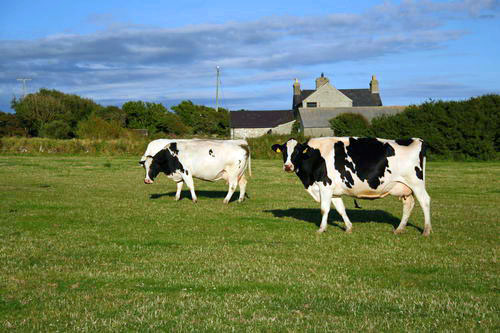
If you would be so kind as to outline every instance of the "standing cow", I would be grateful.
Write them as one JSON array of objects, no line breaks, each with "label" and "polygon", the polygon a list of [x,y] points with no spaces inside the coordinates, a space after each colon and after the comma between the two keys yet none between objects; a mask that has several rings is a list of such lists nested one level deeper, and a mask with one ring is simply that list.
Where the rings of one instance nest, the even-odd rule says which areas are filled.
[{"label": "standing cow", "polygon": [[277,144],[272,146],[273,151],[282,152],[284,165],[283,169],[288,172],[295,172],[302,182],[306,190],[316,201],[321,203],[322,220],[318,232],[325,232],[331,202],[342,217],[348,233],[352,232],[352,224],[347,216],[343,202],[340,196],[345,195],[363,199],[373,199],[382,198],[390,194],[399,197],[403,203],[403,214],[400,224],[394,233],[401,233],[404,229],[414,205],[415,196],[423,209],[425,224],[423,235],[428,236],[431,232],[430,209],[430,198],[425,189],[425,146],[423,141],[417,138],[401,140],[389,140],[373,138],[341,137],[328,137],[324,138],[313,138],[303,144],[299,143],[293,138],[281,145]]},{"label": "standing cow", "polygon": [[209,181],[224,179],[229,185],[229,190],[223,202],[227,204],[239,184],[240,190],[239,202],[244,200],[247,181],[244,174],[246,168],[250,166],[250,152],[248,144],[245,140],[203,140],[199,139],[183,140],[160,139],[151,142],[148,146],[145,153],[139,162],[145,169],[145,174],[144,184],[152,184],[157,175],[162,172],[177,183],[177,188],[175,200],[179,200],[183,184],[186,183],[191,193],[193,202],[198,201],[194,188],[193,178]]}]

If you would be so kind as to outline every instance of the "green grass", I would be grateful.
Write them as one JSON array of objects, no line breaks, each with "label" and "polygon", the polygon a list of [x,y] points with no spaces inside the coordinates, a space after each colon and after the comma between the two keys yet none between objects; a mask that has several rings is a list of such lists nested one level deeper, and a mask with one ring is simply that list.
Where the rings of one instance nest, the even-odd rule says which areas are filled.
[{"label": "green grass", "polygon": [[500,163],[467,163],[431,162],[427,164],[427,187],[432,199],[433,232],[429,238],[422,237],[423,215],[417,203],[405,233],[397,236],[391,233],[401,216],[402,204],[394,198],[360,202],[362,210],[354,209],[352,198],[344,200],[354,226],[353,235],[344,234],[340,216],[331,211],[327,233],[316,235],[320,216],[319,205],[308,196],[295,176],[283,173],[279,160],[252,160],[253,174],[248,186],[250,198],[241,205],[234,201],[227,206],[222,204],[227,188],[223,182],[211,183],[196,181],[199,203],[193,204],[186,189],[180,202],[174,202],[175,185],[162,175],[154,185],[143,185],[144,175],[135,158],[111,157],[2,156],[0,161],[0,331],[29,331],[269,331],[500,331],[500,271],[498,261],[500,226],[498,222]]}]

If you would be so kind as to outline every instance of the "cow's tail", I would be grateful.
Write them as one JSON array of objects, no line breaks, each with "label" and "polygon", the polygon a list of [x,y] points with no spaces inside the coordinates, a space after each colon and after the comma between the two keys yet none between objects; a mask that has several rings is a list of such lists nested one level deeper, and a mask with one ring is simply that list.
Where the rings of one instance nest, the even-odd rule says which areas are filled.
[{"label": "cow's tail", "polygon": [[421,147],[420,156],[422,164],[423,181],[425,182],[426,178],[426,153],[429,146],[428,145],[426,141],[421,140]]},{"label": "cow's tail", "polygon": [[248,165],[249,174],[250,178],[252,176],[251,165],[251,153],[249,148],[248,150],[248,157],[247,155]]},{"label": "cow's tail", "polygon": [[250,148],[248,144],[248,143],[246,144],[241,144],[240,147],[244,149],[246,154],[247,164],[249,172],[249,176],[251,177],[252,176],[251,169],[251,155]]}]

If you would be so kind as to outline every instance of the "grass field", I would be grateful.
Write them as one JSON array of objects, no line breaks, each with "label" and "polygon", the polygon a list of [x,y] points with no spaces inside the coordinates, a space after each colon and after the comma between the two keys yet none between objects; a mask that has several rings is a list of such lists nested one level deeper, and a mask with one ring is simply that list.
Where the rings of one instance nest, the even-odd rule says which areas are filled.
[{"label": "grass field", "polygon": [[499,249],[500,163],[474,163],[428,162],[427,167],[427,188],[431,197],[433,232],[429,238],[422,237],[423,214],[417,203],[405,234],[395,236],[391,232],[401,217],[402,204],[394,198],[360,202],[363,209],[355,209],[351,198],[344,200],[354,226],[353,234],[344,234],[340,216],[332,210],[327,233],[315,234],[320,218],[319,205],[309,197],[296,177],[281,171],[281,162],[276,160],[252,160],[253,174],[248,186],[250,198],[242,204],[235,203],[237,192],[229,205],[221,204],[227,189],[226,184],[196,181],[199,203],[193,204],[186,189],[182,201],[174,202],[175,184],[162,175],[154,185],[143,185],[144,175],[135,158],[38,156],[0,156],[0,331],[232,331],[444,331],[500,331],[500,282]]}]

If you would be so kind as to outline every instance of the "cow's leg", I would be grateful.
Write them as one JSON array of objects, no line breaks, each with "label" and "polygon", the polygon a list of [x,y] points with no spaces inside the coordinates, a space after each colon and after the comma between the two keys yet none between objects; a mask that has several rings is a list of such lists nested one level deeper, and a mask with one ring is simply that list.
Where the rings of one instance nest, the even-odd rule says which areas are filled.
[{"label": "cow's leg", "polygon": [[238,181],[237,176],[229,176],[228,179],[229,186],[228,188],[228,192],[224,200],[223,201],[224,204],[228,204],[233,194],[237,187],[238,183]]},{"label": "cow's leg", "polygon": [[331,200],[334,205],[334,206],[337,211],[341,216],[346,226],[346,228],[345,232],[350,233],[352,233],[352,224],[349,218],[346,213],[342,198],[339,197],[335,198],[335,197]]},{"label": "cow's leg", "polygon": [[325,186],[320,185],[320,190],[321,210],[322,218],[321,222],[320,227],[317,232],[320,233],[324,232],[326,230],[328,221],[328,217],[332,199],[332,196],[333,192],[331,187]]},{"label": "cow's leg", "polygon": [[321,202],[320,198],[319,187],[317,184],[312,184],[314,185],[310,185],[306,190],[312,197],[316,202]]},{"label": "cow's leg", "polygon": [[238,182],[239,187],[240,191],[240,193],[239,197],[238,202],[242,202],[245,198],[246,187],[247,183],[246,177],[243,174]]},{"label": "cow's leg", "polygon": [[185,182],[191,193],[192,200],[195,204],[197,202],[197,198],[194,187],[194,182],[191,173],[188,174],[190,175],[187,175],[183,173],[182,176],[183,181]]},{"label": "cow's leg", "polygon": [[426,191],[424,185],[422,184],[413,188],[412,189],[423,211],[424,215],[424,220],[425,222],[423,234],[425,236],[429,236],[430,233],[432,229],[431,225],[430,210],[430,197]]},{"label": "cow's leg", "polygon": [[406,226],[407,222],[414,207],[415,201],[413,195],[408,195],[410,196],[404,196],[402,197],[403,205],[403,215],[400,223],[398,227],[394,231],[395,234],[399,234],[403,232]]},{"label": "cow's leg", "polygon": [[176,183],[177,187],[175,198],[176,201],[180,200],[181,192],[183,185],[184,182],[182,180]]}]

